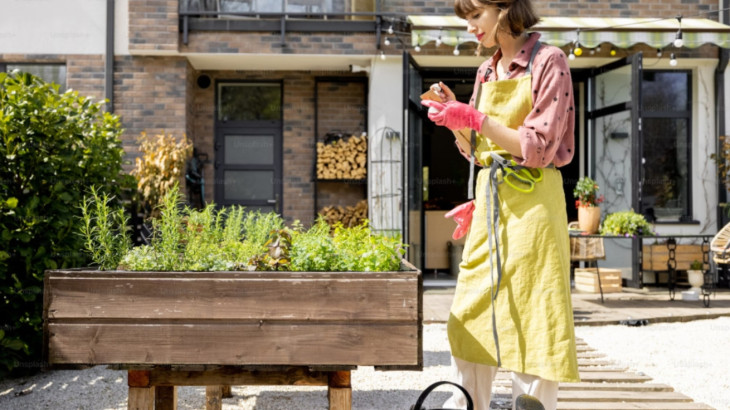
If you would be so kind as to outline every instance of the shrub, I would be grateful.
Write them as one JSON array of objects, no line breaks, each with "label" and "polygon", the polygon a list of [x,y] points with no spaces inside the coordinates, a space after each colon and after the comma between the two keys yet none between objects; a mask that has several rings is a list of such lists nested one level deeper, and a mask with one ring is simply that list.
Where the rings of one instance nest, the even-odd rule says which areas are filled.
[{"label": "shrub", "polygon": [[[28,73],[0,73],[0,180],[0,255],[0,304],[2,308],[0,346],[0,375],[20,366],[22,362],[38,362],[41,356],[42,332],[42,282],[45,269],[85,266],[89,260],[81,251],[85,239],[77,235],[85,187],[93,185],[100,187],[101,191],[117,197],[130,180],[121,174],[123,151],[119,136],[122,131],[118,117],[102,111],[102,105],[71,90],[59,95],[57,85],[48,84]],[[18,371],[32,371],[32,366],[23,365]]]},{"label": "shrub", "polygon": [[155,217],[159,216],[156,211],[163,203],[165,197],[181,179],[184,173],[186,161],[191,157],[193,147],[189,140],[184,136],[178,141],[174,136],[161,134],[152,137],[143,132],[139,139],[142,156],[137,158],[135,168],[132,173],[138,180],[137,188],[150,214]]},{"label": "shrub", "polygon": [[603,235],[615,235],[634,236],[638,235],[649,236],[653,236],[654,234],[651,224],[647,221],[643,215],[630,211],[626,211],[622,212],[617,212],[607,215],[601,227],[600,233]]}]

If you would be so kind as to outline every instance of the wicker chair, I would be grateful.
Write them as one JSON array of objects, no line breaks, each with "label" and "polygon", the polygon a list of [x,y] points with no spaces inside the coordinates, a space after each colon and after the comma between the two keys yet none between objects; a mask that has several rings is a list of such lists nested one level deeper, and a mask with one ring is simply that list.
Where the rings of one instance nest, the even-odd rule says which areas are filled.
[{"label": "wicker chair", "polygon": [[727,224],[714,236],[710,244],[710,249],[714,261],[718,264],[730,264],[730,224]]}]

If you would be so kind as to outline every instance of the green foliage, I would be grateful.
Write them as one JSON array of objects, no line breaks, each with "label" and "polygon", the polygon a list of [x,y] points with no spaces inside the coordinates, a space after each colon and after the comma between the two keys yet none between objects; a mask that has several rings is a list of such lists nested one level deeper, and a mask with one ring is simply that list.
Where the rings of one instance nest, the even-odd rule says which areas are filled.
[{"label": "green foliage", "polygon": [[0,203],[0,311],[0,329],[4,330],[2,340],[6,348],[0,349],[0,377],[14,367],[27,371],[34,368],[21,362],[40,362],[42,335],[41,324],[43,271],[48,269],[84,266],[89,262],[83,251],[84,239],[76,234],[82,221],[80,207],[87,186],[95,186],[112,197],[119,198],[120,190],[133,182],[121,174],[123,151],[119,137],[122,131],[118,117],[104,112],[102,105],[71,91],[59,94],[57,85],[51,85],[27,73],[0,73]]},{"label": "green foliage", "polygon": [[122,259],[119,268],[136,271],[207,271],[244,270],[248,269],[250,259],[266,251],[270,232],[282,229],[284,225],[283,219],[275,213],[263,214],[258,211],[245,213],[243,207],[232,207],[219,210],[212,204],[201,210],[196,210],[182,205],[179,189],[176,186],[165,194],[159,212],[160,217],[153,221],[153,236],[148,246],[142,246],[131,249]]},{"label": "green foliage", "polygon": [[603,196],[598,196],[599,184],[589,177],[585,176],[580,178],[574,189],[573,194],[576,199],[576,207],[594,207],[599,205],[604,200]]},{"label": "green foliage", "polygon": [[269,240],[265,243],[266,252],[252,257],[249,262],[249,270],[264,271],[280,271],[289,270],[290,266],[290,251],[292,244],[291,239],[291,235],[287,229],[271,231]]},{"label": "green foliage", "polygon": [[617,212],[607,215],[601,227],[600,233],[603,235],[614,235],[635,236],[639,235],[646,236],[653,236],[654,234],[651,223],[647,222],[643,215],[630,211],[626,211],[622,212]]},{"label": "green foliage", "polygon": [[703,266],[704,267],[702,262],[698,260],[694,260],[690,265],[690,270],[703,270]]},{"label": "green foliage", "polygon": [[319,218],[313,227],[306,231],[297,226],[292,239],[292,270],[297,271],[396,271],[400,269],[400,262],[405,250],[399,238],[392,238],[385,236],[372,234],[366,222],[358,226],[346,228],[340,223],[335,223],[334,232],[330,237],[330,227],[323,218]]},{"label": "green foliage", "polygon": [[101,194],[96,187],[91,186],[91,197],[85,197],[82,202],[81,209],[83,223],[80,234],[84,239],[84,248],[89,254],[93,263],[103,270],[116,269],[122,258],[133,245],[128,233],[129,218],[125,214],[124,209],[120,206],[115,209],[111,206],[112,198],[107,193]]}]

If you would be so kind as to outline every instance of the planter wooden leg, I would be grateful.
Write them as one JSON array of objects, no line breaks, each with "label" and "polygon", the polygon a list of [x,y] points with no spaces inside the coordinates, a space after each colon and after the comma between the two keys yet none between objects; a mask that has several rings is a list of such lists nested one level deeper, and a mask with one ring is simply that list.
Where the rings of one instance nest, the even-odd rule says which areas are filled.
[{"label": "planter wooden leg", "polygon": [[231,398],[233,397],[232,390],[232,386],[228,385],[224,385],[222,389],[222,397],[225,398]]},{"label": "planter wooden leg", "polygon": [[337,371],[328,373],[328,392],[329,410],[351,410],[352,399],[351,378],[350,371]]},{"label": "planter wooden leg", "polygon": [[155,410],[177,410],[177,394],[175,386],[155,386]]},{"label": "planter wooden leg", "polygon": [[154,387],[150,386],[150,371],[140,371],[128,370],[128,384],[129,388],[128,397],[128,410],[154,410],[155,402],[155,394]]},{"label": "planter wooden leg", "polygon": [[222,410],[222,394],[223,386],[219,385],[214,386],[206,386],[206,410]]}]

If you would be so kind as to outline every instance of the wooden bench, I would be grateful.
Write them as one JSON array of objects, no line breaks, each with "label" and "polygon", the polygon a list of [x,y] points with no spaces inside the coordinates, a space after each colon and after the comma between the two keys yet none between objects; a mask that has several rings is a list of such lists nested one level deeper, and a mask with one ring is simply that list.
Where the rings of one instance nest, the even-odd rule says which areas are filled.
[{"label": "wooden bench", "polygon": [[[218,402],[224,386],[255,384],[295,384],[328,386],[331,409],[351,409],[350,371],[358,366],[371,366],[383,370],[421,370],[423,365],[422,350],[422,272],[405,263],[402,271],[373,273],[369,272],[135,272],[82,270],[55,270],[46,272],[44,291],[44,354],[50,366],[67,368],[107,365],[128,371],[129,408],[150,409],[174,406],[176,385],[205,385],[209,401]],[[208,408],[220,408],[219,404],[209,403]]]}]

